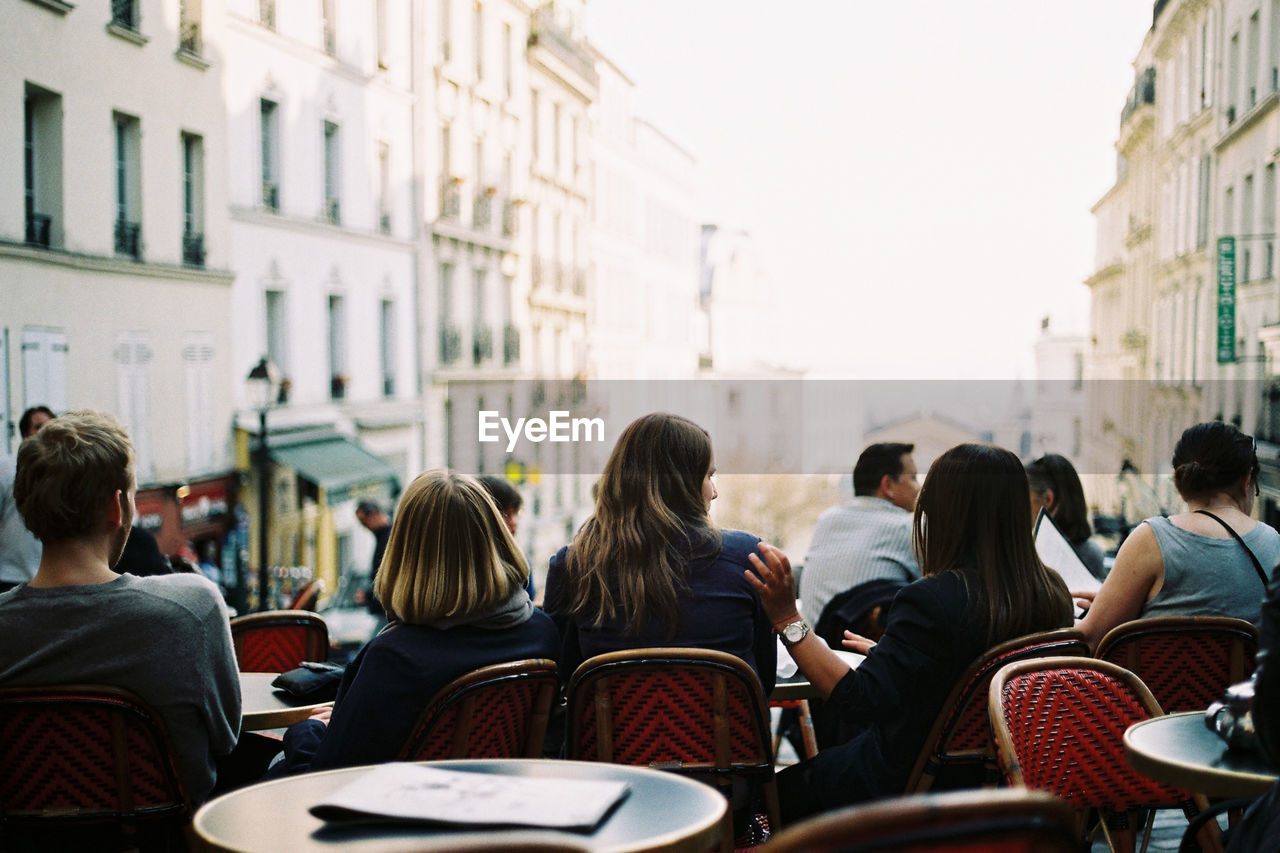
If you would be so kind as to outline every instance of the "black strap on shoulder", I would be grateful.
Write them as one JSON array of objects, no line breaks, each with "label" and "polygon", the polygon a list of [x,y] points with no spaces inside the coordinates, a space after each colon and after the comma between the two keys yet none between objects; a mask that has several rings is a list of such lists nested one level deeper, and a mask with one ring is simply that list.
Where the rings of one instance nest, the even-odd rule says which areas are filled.
[{"label": "black strap on shoulder", "polygon": [[1229,524],[1219,517],[1207,510],[1201,509],[1194,512],[1208,516],[1216,521],[1225,528],[1230,535],[1239,543],[1249,557],[1259,577],[1263,584],[1264,588],[1268,586],[1268,580],[1264,571],[1259,561],[1253,553],[1244,542],[1242,538]]}]

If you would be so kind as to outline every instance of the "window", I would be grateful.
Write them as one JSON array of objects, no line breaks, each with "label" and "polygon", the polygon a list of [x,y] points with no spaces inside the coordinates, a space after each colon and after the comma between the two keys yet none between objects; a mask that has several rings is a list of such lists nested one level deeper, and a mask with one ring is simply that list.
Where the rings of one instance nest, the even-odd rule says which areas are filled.
[{"label": "window", "polygon": [[530,120],[532,161],[536,169],[540,155],[540,100],[539,93],[536,89],[531,91],[531,103]]},{"label": "window", "polygon": [[387,142],[378,142],[378,191],[379,229],[382,234],[391,234],[391,209],[392,205],[391,190],[390,157],[390,148]]},{"label": "window", "polygon": [[375,35],[377,64],[380,69],[385,69],[389,68],[388,55],[388,41],[386,0],[375,0]]},{"label": "window", "polygon": [[69,349],[65,332],[60,329],[38,328],[24,328],[22,336],[23,408],[44,404],[56,412],[67,410],[67,362]]},{"label": "window", "polygon": [[1247,27],[1246,58],[1246,64],[1244,70],[1244,78],[1246,83],[1247,101],[1247,106],[1251,108],[1257,103],[1258,88],[1257,83],[1259,68],[1259,53],[1260,23],[1259,14],[1256,10],[1249,19]]},{"label": "window", "polygon": [[136,31],[138,27],[138,0],[111,0],[111,24],[117,27]]},{"label": "window", "polygon": [[203,223],[203,139],[198,135],[183,133],[181,137],[183,170],[183,219],[182,256],[184,265],[203,266],[205,262]]},{"label": "window", "polygon": [[482,4],[477,2],[474,7],[474,45],[475,71],[477,82],[484,79],[484,66],[483,9]]},{"label": "window", "polygon": [[328,342],[329,364],[331,380],[330,393],[331,399],[340,400],[346,397],[348,378],[346,374],[345,341],[345,298],[338,294],[330,294],[328,298]]},{"label": "window", "polygon": [[181,0],[179,8],[179,49],[183,52],[197,56],[201,55],[202,45],[201,8],[202,0]]},{"label": "window", "polygon": [[213,409],[213,362],[214,350],[210,333],[191,333],[186,335],[182,352],[184,369],[186,404],[187,469],[191,472],[207,471],[215,467],[216,459],[213,426],[216,419]]},{"label": "window", "polygon": [[472,346],[473,364],[477,366],[492,356],[492,332],[488,325],[486,314],[486,304],[485,291],[487,284],[487,271],[478,267],[474,272],[472,300]]},{"label": "window", "polygon": [[48,247],[59,244],[54,233],[59,230],[62,201],[62,116],[61,97],[27,83],[24,98],[24,136],[23,143],[25,242],[33,246]]},{"label": "window", "polygon": [[154,468],[150,400],[150,365],[153,359],[149,336],[146,332],[130,332],[116,335],[115,357],[117,380],[117,414],[123,426],[127,429],[135,450],[137,481],[142,484],[150,480]]},{"label": "window", "polygon": [[331,56],[335,55],[336,49],[336,34],[334,12],[334,0],[321,0],[322,47],[323,51]]},{"label": "window", "polygon": [[1208,155],[1203,155],[1199,162],[1197,213],[1196,236],[1196,245],[1198,249],[1203,249],[1208,245],[1209,225],[1209,208],[1211,187],[1210,180],[1210,159]]},{"label": "window", "polygon": [[461,345],[460,334],[453,322],[453,282],[454,266],[449,263],[440,263],[439,268],[439,308],[438,315],[440,327],[440,364],[447,365],[454,362],[461,356]]},{"label": "window", "polygon": [[1276,163],[1268,163],[1264,171],[1262,221],[1262,230],[1265,242],[1263,277],[1270,280],[1274,274],[1274,259],[1277,197],[1276,190]]},{"label": "window", "polygon": [[561,117],[561,104],[555,103],[552,110],[553,157],[552,166],[552,174],[558,174],[561,168],[562,158]]},{"label": "window", "polygon": [[259,22],[265,27],[274,30],[276,25],[276,4],[275,0],[258,0],[258,14]]},{"label": "window", "polygon": [[138,119],[118,113],[114,115],[115,149],[115,212],[114,247],[116,253],[137,259],[141,258],[140,219],[140,128]]},{"label": "window", "polygon": [[324,219],[328,222],[336,225],[341,223],[340,206],[340,171],[339,126],[335,123],[326,120],[323,124],[324,191]]},{"label": "window", "polygon": [[452,50],[452,18],[451,11],[452,0],[440,0],[440,53],[442,62],[450,62]]},{"label": "window", "polygon": [[286,335],[286,304],[285,295],[282,291],[269,289],[264,292],[265,302],[265,330],[266,352],[268,360],[277,367],[282,377],[288,377],[290,371]]},{"label": "window", "polygon": [[269,211],[276,212],[280,211],[279,162],[278,105],[273,101],[262,99],[260,103],[261,171],[262,206]]},{"label": "window", "polygon": [[393,300],[383,299],[380,305],[380,351],[381,359],[382,391],[383,397],[394,397],[396,392],[396,346],[395,323],[395,306]]},{"label": "window", "polygon": [[1229,41],[1228,64],[1228,95],[1227,112],[1228,124],[1234,122],[1238,114],[1240,79],[1240,38],[1239,33],[1234,33]]},{"label": "window", "polygon": [[512,58],[513,48],[513,40],[512,29],[510,23],[503,23],[502,57],[504,88],[505,95],[508,99],[512,97],[514,88],[513,81],[513,62]]}]

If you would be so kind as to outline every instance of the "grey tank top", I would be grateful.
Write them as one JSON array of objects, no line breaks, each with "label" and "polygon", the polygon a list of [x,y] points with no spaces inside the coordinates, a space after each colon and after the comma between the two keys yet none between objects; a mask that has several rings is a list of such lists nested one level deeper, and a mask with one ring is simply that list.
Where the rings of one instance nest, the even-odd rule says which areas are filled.
[{"label": "grey tank top", "polygon": [[[1153,530],[1163,559],[1164,579],[1160,592],[1142,608],[1142,616],[1171,615],[1214,615],[1235,617],[1259,624],[1265,588],[1248,556],[1234,538],[1214,538],[1190,532],[1176,526],[1164,517],[1152,517],[1145,521]],[[1265,523],[1259,523],[1241,537],[1270,577],[1280,558],[1280,533]]]}]

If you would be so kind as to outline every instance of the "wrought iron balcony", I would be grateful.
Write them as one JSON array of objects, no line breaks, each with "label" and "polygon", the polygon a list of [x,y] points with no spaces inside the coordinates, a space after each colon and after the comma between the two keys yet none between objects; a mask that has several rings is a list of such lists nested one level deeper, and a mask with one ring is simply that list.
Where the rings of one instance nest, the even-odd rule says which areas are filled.
[{"label": "wrought iron balcony", "polygon": [[1156,92],[1156,69],[1148,66],[1138,77],[1126,101],[1121,113],[1121,125],[1125,124],[1133,113],[1142,106],[1154,104]]},{"label": "wrought iron balcony", "polygon": [[331,224],[337,225],[341,223],[340,199],[336,198],[325,198],[324,219]]},{"label": "wrought iron balcony", "polygon": [[204,237],[203,233],[188,231],[183,234],[183,264],[201,267],[205,266],[205,256]]},{"label": "wrought iron balcony", "polygon": [[442,365],[448,365],[457,361],[461,355],[461,333],[457,326],[451,325],[443,325],[439,330],[440,339],[439,343],[440,347],[439,356]]},{"label": "wrought iron balcony", "polygon": [[280,208],[279,201],[279,187],[277,183],[264,181],[262,185],[262,204],[265,209],[272,212],[278,212]]},{"label": "wrought iron balcony", "polygon": [[503,201],[502,224],[502,232],[504,237],[509,238],[514,238],[517,234],[519,229],[518,206],[516,202],[510,199]]},{"label": "wrought iron balcony", "polygon": [[487,229],[492,221],[492,210],[493,202],[491,193],[485,190],[478,193],[475,197],[473,211],[473,224],[476,229]]},{"label": "wrought iron balcony", "polygon": [[201,52],[201,26],[199,20],[183,20],[179,26],[179,46],[182,51],[198,56]]},{"label": "wrought iron balcony", "polygon": [[518,361],[520,356],[520,331],[513,323],[506,323],[503,329],[503,355],[504,365],[510,365]]},{"label": "wrought iron balcony", "polygon": [[26,225],[25,242],[30,245],[48,248],[51,244],[51,217],[30,211],[26,218]]},{"label": "wrought iron balcony", "polygon": [[472,328],[472,336],[473,364],[478,366],[484,361],[492,357],[493,353],[493,336],[491,327],[485,325]]},{"label": "wrought iron balcony", "polygon": [[136,29],[137,23],[137,0],[111,0],[112,16],[111,23],[120,27],[132,30]]},{"label": "wrought iron balcony", "polygon": [[115,252],[137,259],[140,259],[140,224],[118,219],[115,221],[114,238]]},{"label": "wrought iron balcony", "polygon": [[276,26],[276,4],[275,0],[259,0],[258,4],[259,20],[262,25],[274,30]]},{"label": "wrought iron balcony", "polygon": [[336,55],[336,35],[334,26],[332,22],[326,21],[323,27],[323,48],[325,53],[331,56]]}]

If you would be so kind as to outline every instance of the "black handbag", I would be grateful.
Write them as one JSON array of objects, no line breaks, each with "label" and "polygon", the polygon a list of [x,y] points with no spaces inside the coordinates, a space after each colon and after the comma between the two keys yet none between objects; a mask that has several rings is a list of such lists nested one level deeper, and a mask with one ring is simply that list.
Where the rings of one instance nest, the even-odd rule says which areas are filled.
[{"label": "black handbag", "polygon": [[292,699],[304,702],[315,703],[331,701],[335,698],[345,671],[346,666],[332,663],[304,661],[298,668],[280,674],[272,682],[272,687],[287,693]]}]

